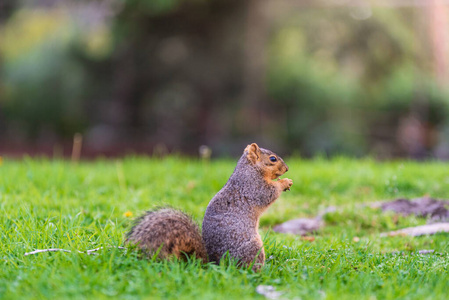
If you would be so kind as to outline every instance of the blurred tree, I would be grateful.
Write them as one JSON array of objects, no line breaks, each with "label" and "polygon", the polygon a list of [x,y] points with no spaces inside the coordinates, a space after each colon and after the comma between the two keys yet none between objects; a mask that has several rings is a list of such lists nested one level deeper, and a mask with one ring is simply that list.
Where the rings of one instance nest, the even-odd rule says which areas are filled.
[{"label": "blurred tree", "polygon": [[229,135],[232,127],[226,122],[219,121],[227,118],[226,112],[242,100],[245,20],[246,2],[218,0],[212,1],[150,1],[136,0],[126,2],[114,20],[115,50],[110,59],[112,73],[107,75],[113,83],[114,89],[109,100],[96,109],[103,110],[107,108],[109,112],[103,121],[118,127],[131,128],[125,135],[130,136],[134,135],[151,137],[149,142],[154,143],[162,142],[172,147],[182,144],[196,149],[197,145],[202,143],[211,144],[217,137],[224,138]]},{"label": "blurred tree", "polygon": [[50,11],[18,11],[1,30],[0,37],[3,42],[0,46],[0,51],[3,60],[1,76],[2,94],[0,100],[5,121],[10,122],[9,130],[12,140],[24,141],[30,138],[36,140],[49,138],[53,142],[60,136],[72,135],[74,131],[81,130],[84,121],[81,101],[79,92],[83,83],[83,76],[78,65],[73,64],[67,51],[70,40],[70,33],[60,29],[68,27],[67,15],[58,10]]}]

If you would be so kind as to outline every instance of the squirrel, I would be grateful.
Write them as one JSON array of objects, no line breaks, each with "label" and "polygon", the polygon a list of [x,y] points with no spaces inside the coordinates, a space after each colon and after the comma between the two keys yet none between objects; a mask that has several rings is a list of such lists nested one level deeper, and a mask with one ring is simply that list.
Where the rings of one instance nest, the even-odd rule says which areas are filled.
[{"label": "squirrel", "polygon": [[227,252],[233,258],[238,260],[239,266],[252,266],[253,271],[258,271],[264,265],[265,257],[262,240],[258,232],[259,219],[263,212],[285,191],[289,190],[294,181],[287,178],[276,180],[288,170],[288,166],[284,163],[283,159],[270,150],[260,148],[255,142],[245,148],[243,154],[238,161],[236,168],[223,188],[215,195],[207,206],[202,225],[202,236],[197,224],[185,213],[171,208],[162,208],[149,211],[137,220],[127,235],[127,243],[135,244],[148,255],[156,255],[161,258],[166,258],[173,256],[184,259],[192,255],[206,263],[210,261],[218,264],[220,260]]}]

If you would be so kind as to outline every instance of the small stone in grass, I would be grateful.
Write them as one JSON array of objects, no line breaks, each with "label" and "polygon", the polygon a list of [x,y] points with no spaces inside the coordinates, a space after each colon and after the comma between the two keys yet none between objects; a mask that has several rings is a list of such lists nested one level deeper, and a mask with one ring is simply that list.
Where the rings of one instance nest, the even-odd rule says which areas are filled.
[{"label": "small stone in grass", "polygon": [[270,285],[260,285],[256,287],[256,292],[259,294],[264,296],[269,299],[279,299],[282,294],[281,292],[277,291],[276,291],[274,287]]},{"label": "small stone in grass", "polygon": [[273,228],[273,231],[281,233],[287,233],[301,235],[305,235],[311,232],[316,232],[320,230],[324,223],[320,218],[309,219],[305,218],[298,219],[294,219],[278,225]]}]

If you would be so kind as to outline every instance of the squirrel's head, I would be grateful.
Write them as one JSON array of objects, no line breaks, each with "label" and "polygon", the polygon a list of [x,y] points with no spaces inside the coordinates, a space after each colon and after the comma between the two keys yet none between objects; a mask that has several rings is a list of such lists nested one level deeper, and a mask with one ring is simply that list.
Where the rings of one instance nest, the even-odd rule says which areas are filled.
[{"label": "squirrel's head", "polygon": [[261,171],[265,179],[273,180],[284,174],[284,173],[288,171],[288,167],[280,156],[269,150],[261,148],[255,143],[252,143],[245,148],[244,153],[248,159],[251,164],[256,168]]}]

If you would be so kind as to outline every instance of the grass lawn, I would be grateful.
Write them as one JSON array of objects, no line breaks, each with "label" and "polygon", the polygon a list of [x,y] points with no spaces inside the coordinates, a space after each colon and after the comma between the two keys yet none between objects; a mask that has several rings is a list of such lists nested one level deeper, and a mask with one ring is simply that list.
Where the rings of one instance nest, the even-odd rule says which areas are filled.
[{"label": "grass lawn", "polygon": [[[34,159],[15,161],[4,159],[0,166],[0,299],[66,298],[175,299],[264,299],[255,291],[258,285],[270,285],[283,294],[282,299],[447,299],[449,284],[449,234],[420,237],[380,237],[378,233],[426,223],[423,219],[386,214],[357,204],[404,197],[419,197],[427,194],[437,198],[449,198],[449,164],[438,162],[379,162],[372,160],[353,160],[344,158],[304,160],[291,158],[286,160],[291,170],[284,176],[293,179],[294,184],[290,192],[285,192],[261,219],[261,233],[264,238],[267,257],[266,265],[260,273],[238,269],[231,264],[203,265],[196,261],[188,262],[139,260],[134,252],[114,248],[123,245],[124,236],[134,217],[155,206],[167,204],[188,211],[200,222],[209,201],[224,184],[234,169],[236,160],[216,160],[209,163],[172,157],[161,160],[129,157],[123,160],[99,160],[74,164],[69,162]],[[312,217],[330,205],[339,207],[339,211],[326,215],[326,227],[310,241],[297,236],[273,233],[270,229],[273,225],[298,217]],[[55,252],[24,256],[25,252],[46,248],[70,249],[73,253]],[[75,251],[97,248],[101,246],[112,248],[98,251],[96,255],[86,255]],[[435,254],[419,255],[415,251],[433,248]]]}]

